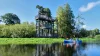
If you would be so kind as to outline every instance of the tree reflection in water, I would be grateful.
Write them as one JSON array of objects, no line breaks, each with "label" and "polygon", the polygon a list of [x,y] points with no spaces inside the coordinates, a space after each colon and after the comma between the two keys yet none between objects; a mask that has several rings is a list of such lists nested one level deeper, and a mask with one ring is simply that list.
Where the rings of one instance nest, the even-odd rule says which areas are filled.
[{"label": "tree reflection in water", "polygon": [[81,54],[80,50],[83,48],[78,47],[78,49],[74,49],[76,48],[74,46],[70,47],[71,46],[67,47],[66,45],[63,45],[63,43],[58,44],[60,43],[55,43],[53,44],[43,44],[29,45],[31,44],[25,45],[12,45],[14,44],[10,45],[0,45],[0,56],[74,56],[72,55],[77,56],[78,56],[78,52]]},{"label": "tree reflection in water", "polygon": [[[33,48],[36,46],[30,45],[0,45],[0,56],[32,56],[32,54],[35,49]],[[33,46],[33,47],[32,48],[32,46]]]}]

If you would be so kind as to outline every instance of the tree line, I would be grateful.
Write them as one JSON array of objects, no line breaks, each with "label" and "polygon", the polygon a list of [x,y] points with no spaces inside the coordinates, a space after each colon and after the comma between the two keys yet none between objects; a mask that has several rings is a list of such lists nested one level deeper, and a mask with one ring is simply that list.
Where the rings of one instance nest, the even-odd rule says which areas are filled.
[{"label": "tree line", "polygon": [[100,34],[100,30],[96,28],[97,29],[91,30],[87,30],[83,28],[81,28],[79,36],[82,37],[89,37],[94,38],[95,36]]},{"label": "tree line", "polygon": [[6,13],[5,15],[1,16],[1,22],[5,23],[5,25],[2,25],[1,23],[0,28],[0,37],[3,38],[26,38],[29,37],[27,38],[35,37],[36,33],[35,26],[34,22],[28,23],[30,22],[25,22],[21,23],[19,18],[16,14],[10,13]]}]

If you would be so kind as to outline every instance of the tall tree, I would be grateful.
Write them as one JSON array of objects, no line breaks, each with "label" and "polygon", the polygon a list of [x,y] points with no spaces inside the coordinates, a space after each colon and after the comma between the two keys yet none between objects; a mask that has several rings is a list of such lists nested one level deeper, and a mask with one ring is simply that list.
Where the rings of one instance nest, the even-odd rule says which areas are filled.
[{"label": "tall tree", "polygon": [[1,16],[1,18],[6,25],[11,24],[20,24],[20,20],[16,14],[10,13],[6,13],[5,15]]},{"label": "tall tree", "polygon": [[57,9],[57,14],[58,26],[58,30],[61,37],[70,37],[73,33],[74,28],[75,24],[74,17],[73,13],[68,3],[63,6],[59,6],[58,11]]},{"label": "tall tree", "polygon": [[74,37],[80,37],[80,35],[81,29],[82,31],[84,30],[80,28],[84,25],[84,24],[82,20],[84,19],[80,13],[75,19],[75,34],[76,36]]}]

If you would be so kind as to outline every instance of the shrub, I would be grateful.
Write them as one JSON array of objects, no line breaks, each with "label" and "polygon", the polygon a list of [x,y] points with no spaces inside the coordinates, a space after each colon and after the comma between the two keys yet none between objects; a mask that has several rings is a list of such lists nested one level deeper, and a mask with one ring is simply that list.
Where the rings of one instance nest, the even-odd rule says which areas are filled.
[{"label": "shrub", "polygon": [[98,40],[100,40],[100,35],[96,35],[95,38]]},{"label": "shrub", "polygon": [[0,25],[0,37],[9,37],[16,38],[20,38],[23,37],[21,38],[30,37],[34,37],[36,35],[35,32],[35,25],[34,24],[25,23],[23,24],[8,25]]}]

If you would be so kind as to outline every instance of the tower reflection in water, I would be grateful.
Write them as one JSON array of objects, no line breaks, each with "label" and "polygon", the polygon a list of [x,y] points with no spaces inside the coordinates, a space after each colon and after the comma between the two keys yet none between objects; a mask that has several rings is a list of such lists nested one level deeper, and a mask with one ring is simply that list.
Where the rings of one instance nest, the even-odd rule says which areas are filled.
[{"label": "tower reflection in water", "polygon": [[62,43],[55,43],[53,44],[41,44],[29,45],[31,44],[25,45],[12,45],[14,44],[10,45],[0,45],[0,56],[80,56],[82,52],[81,52],[83,47],[84,50],[84,47],[78,46],[75,47],[75,45],[71,46],[62,45],[64,44]]}]

